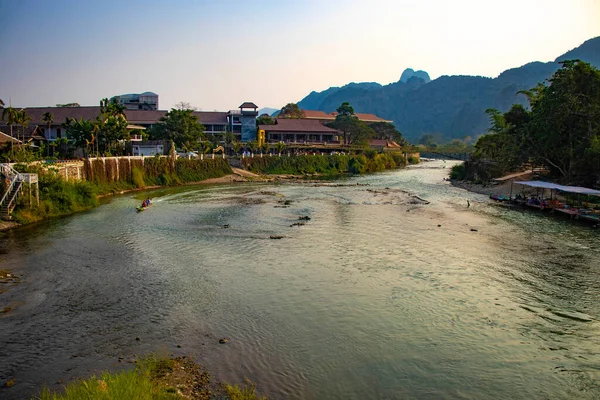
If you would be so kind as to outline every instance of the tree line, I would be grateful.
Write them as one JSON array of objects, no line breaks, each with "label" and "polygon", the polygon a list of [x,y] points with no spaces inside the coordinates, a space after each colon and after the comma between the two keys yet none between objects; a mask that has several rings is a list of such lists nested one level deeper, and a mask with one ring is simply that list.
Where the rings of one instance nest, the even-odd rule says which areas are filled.
[{"label": "tree line", "polygon": [[525,163],[544,166],[550,170],[551,176],[564,182],[596,187],[600,181],[600,71],[588,63],[576,60],[562,62],[561,67],[545,84],[540,83],[530,90],[518,92],[528,97],[529,109],[515,103],[505,114],[493,109],[486,110],[492,123],[488,134],[480,137],[474,147],[473,162],[491,162],[498,171],[503,173],[517,170]]}]

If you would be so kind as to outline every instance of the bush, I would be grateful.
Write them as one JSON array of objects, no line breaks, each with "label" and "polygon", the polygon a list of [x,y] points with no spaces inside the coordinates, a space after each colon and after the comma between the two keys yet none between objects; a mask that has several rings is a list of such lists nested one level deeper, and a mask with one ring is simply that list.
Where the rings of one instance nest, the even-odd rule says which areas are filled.
[{"label": "bush", "polygon": [[465,165],[466,164],[463,163],[452,166],[450,173],[450,179],[463,180],[465,179],[466,175],[466,170]]}]

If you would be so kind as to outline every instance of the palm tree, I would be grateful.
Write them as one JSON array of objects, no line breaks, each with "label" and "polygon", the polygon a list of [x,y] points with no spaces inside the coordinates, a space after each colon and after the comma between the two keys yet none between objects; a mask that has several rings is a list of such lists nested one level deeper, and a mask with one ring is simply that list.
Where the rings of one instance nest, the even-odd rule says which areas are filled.
[{"label": "palm tree", "polygon": [[12,107],[10,105],[8,108],[4,108],[2,113],[2,117],[10,127],[10,134],[12,138],[13,136],[12,127],[15,123],[17,118],[17,115],[18,111]]},{"label": "palm tree", "polygon": [[5,104],[3,100],[1,98],[0,100],[0,109],[3,109]]},{"label": "palm tree", "polygon": [[280,141],[275,144],[275,148],[276,148],[279,154],[280,157],[281,155],[281,153],[285,150],[286,144],[281,141]]},{"label": "palm tree", "polygon": [[246,146],[251,153],[254,154],[256,151],[258,147],[258,143],[256,141],[246,142]]},{"label": "palm tree", "polygon": [[239,155],[240,151],[242,148],[243,147],[241,142],[234,140],[231,145],[235,153],[235,155]]},{"label": "palm tree", "polygon": [[45,122],[47,124],[46,137],[46,139],[49,139],[50,131],[50,127],[51,125],[54,121],[54,117],[52,113],[50,112],[46,112],[43,114],[42,121]]},{"label": "palm tree", "polygon": [[18,122],[21,126],[21,132],[22,136],[23,144],[25,143],[25,135],[24,131],[28,126],[30,120],[31,122],[31,118],[27,113],[25,109],[22,109],[18,111]]}]

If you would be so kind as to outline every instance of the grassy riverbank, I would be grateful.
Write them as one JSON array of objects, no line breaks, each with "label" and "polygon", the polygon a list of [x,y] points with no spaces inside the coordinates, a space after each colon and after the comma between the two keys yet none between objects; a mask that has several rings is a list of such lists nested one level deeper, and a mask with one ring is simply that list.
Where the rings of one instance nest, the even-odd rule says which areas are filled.
[{"label": "grassy riverbank", "polygon": [[36,399],[43,400],[85,400],[89,399],[106,400],[118,400],[125,399],[148,400],[209,399],[219,398],[226,400],[266,400],[266,398],[257,394],[255,389],[255,385],[248,381],[241,386],[215,383],[211,381],[210,374],[191,359],[186,357],[169,358],[149,356],[136,362],[136,369],[114,373],[104,372],[99,376],[94,376],[86,380],[81,380],[70,383],[65,388],[64,393],[59,393],[44,389]]},{"label": "grassy riverbank", "polygon": [[[292,174],[290,175],[313,174],[334,175],[346,173],[360,174],[378,172],[388,169],[397,168],[406,164],[405,158],[402,153],[379,153],[373,150],[368,150],[358,155],[306,155],[291,157],[261,157],[247,158],[242,160],[243,166],[251,172],[267,174]],[[415,158],[413,161],[418,162]]]},{"label": "grassy riverbank", "polygon": [[[21,165],[14,166],[21,172],[37,173],[39,178],[39,205],[29,206],[29,195],[21,196],[13,213],[14,220],[20,224],[28,224],[51,218],[59,217],[90,209],[98,205],[98,198],[102,196],[155,186],[172,186],[222,177],[232,173],[231,168],[225,159],[205,160],[158,158],[146,160],[144,164],[134,165],[130,168],[116,167],[110,163],[104,163],[100,160],[86,161],[85,172],[86,180],[76,181],[66,181],[55,170]],[[117,175],[114,170],[120,171]],[[34,204],[36,199],[31,199]]]}]

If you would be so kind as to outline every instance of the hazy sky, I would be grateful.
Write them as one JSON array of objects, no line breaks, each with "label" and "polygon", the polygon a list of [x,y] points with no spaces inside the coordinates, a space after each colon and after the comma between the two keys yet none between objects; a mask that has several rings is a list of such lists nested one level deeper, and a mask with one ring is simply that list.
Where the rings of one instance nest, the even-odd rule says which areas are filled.
[{"label": "hazy sky", "polygon": [[600,35],[600,0],[302,0],[296,1],[276,0],[181,0],[0,0],[0,98],[14,106],[48,106],[60,103],[77,102],[83,105],[97,105],[101,98],[119,94],[152,91],[159,94],[160,108],[167,109],[182,100],[204,110],[227,110],[236,108],[244,101],[253,101],[260,107],[281,107],[288,102],[297,102],[313,90],[318,91],[352,82],[373,81],[385,84],[397,81],[405,68],[424,69],[434,79],[442,75],[480,75],[494,77],[504,70],[535,60],[549,61],[589,39]]}]

